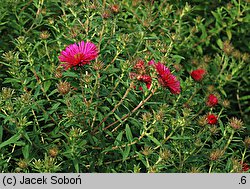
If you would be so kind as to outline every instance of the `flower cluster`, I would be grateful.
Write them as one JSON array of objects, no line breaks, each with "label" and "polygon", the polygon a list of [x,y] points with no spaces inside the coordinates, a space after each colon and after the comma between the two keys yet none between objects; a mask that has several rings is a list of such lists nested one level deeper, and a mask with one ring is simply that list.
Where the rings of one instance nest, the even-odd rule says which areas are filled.
[{"label": "flower cluster", "polygon": [[[148,62],[148,65],[145,65],[144,61],[140,60],[134,65],[135,72],[130,72],[130,76],[131,80],[136,78],[139,82],[145,83],[147,88],[150,89],[152,82],[152,78],[149,73],[147,73],[146,67],[150,66],[154,66],[155,69],[158,75],[158,80],[161,85],[168,88],[172,94],[180,94],[181,89],[180,88],[180,82],[170,71],[164,64],[160,63],[161,62],[156,63],[152,60]],[[98,51],[96,46],[93,44],[94,43],[81,41],[81,42],[69,45],[66,49],[62,51],[60,57],[59,55],[59,60],[65,64],[61,64],[64,68],[66,70],[70,68],[75,68],[81,66],[83,66],[90,63],[90,61],[96,59],[98,55]],[[140,86],[138,90],[142,90],[142,86]]]},{"label": "flower cluster", "polygon": [[[218,99],[214,94],[210,94],[208,97],[207,102],[206,100],[206,105],[209,107],[213,107],[217,105],[218,103]],[[211,125],[217,124],[218,119],[216,115],[212,114],[208,114],[207,117],[207,123]]]},{"label": "flower cluster", "polygon": [[[130,78],[132,79],[136,79],[140,82],[145,83],[147,88],[150,89],[152,82],[152,77],[147,73],[145,64],[143,60],[138,60],[134,66],[133,69],[134,67],[135,72],[131,72],[130,74]],[[142,86],[139,86],[138,90],[143,90]],[[136,86],[135,89],[137,89]]]},{"label": "flower cluster", "polygon": [[[180,94],[181,89],[180,88],[180,83],[177,79],[164,64],[160,63],[161,62],[155,63],[155,61],[154,60],[150,60],[147,65],[147,67],[149,66],[153,66],[157,72],[158,78],[159,83],[164,87],[168,88],[172,94]],[[138,78],[136,79],[145,83],[148,89],[150,88],[152,81],[152,77],[146,74],[146,69],[143,61],[141,60],[139,60],[134,67],[139,75],[132,72],[131,74],[133,79],[133,77],[134,77]],[[142,86],[138,89],[142,90]]]}]

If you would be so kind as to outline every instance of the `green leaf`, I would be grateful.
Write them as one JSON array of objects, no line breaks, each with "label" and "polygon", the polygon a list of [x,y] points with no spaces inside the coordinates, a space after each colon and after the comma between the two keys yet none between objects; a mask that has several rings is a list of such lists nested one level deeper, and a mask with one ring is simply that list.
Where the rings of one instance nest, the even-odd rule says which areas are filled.
[{"label": "green leaf", "polygon": [[245,101],[243,100],[249,100],[250,99],[250,95],[248,95],[240,97],[240,101],[241,100]]},{"label": "green leaf", "polygon": [[221,39],[217,39],[216,44],[217,42],[217,45],[221,48],[219,49],[223,49],[223,43]]},{"label": "green leaf", "polygon": [[126,134],[126,136],[129,142],[132,142],[133,138],[131,130],[128,124],[127,123],[125,128]]},{"label": "green leaf", "polygon": [[114,116],[122,123],[123,122],[119,116],[114,113]]},{"label": "green leaf", "polygon": [[24,131],[23,135],[30,143],[31,145],[32,143],[32,142],[29,137],[26,131],[25,133]]},{"label": "green leaf", "polygon": [[16,134],[7,140],[1,143],[0,145],[0,149],[3,147],[13,143],[16,143],[21,137],[22,136],[18,133]]},{"label": "green leaf", "polygon": [[61,103],[59,102],[57,103],[56,103],[52,106],[51,110],[57,110]]},{"label": "green leaf", "polygon": [[79,172],[79,162],[75,159],[73,159],[73,164],[75,169],[78,174]]},{"label": "green leaf", "polygon": [[122,131],[121,131],[116,138],[116,139],[114,143],[116,146],[120,145],[122,138],[124,132]]},{"label": "green leaf", "polygon": [[49,80],[48,80],[44,82],[44,92],[46,93],[51,85],[51,81]]},{"label": "green leaf", "polygon": [[161,146],[161,144],[157,139],[152,136],[148,135],[148,138],[154,142],[157,146]]},{"label": "green leaf", "polygon": [[122,154],[123,156],[123,161],[125,161],[127,157],[128,157],[130,152],[131,146],[128,146],[128,144],[125,148],[125,149]]},{"label": "green leaf", "polygon": [[24,159],[28,159],[29,158],[30,150],[30,145],[25,145],[22,149],[22,154],[23,152]]},{"label": "green leaf", "polygon": [[106,71],[103,72],[107,74],[108,74],[120,72],[121,70],[117,68],[110,68]]},{"label": "green leaf", "polygon": [[58,91],[59,90],[55,89],[48,95],[49,97],[58,92]]},{"label": "green leaf", "polygon": [[0,126],[0,142],[2,142],[3,132],[3,128],[4,127]]},{"label": "green leaf", "polygon": [[144,158],[144,156],[140,153],[137,152],[139,159],[141,160],[145,167],[148,167],[148,165]]},{"label": "green leaf", "polygon": [[222,133],[224,133],[225,128],[221,120],[220,119],[218,120],[221,132]]},{"label": "green leaf", "polygon": [[229,40],[231,40],[232,36],[232,33],[230,29],[227,29],[226,32]]},{"label": "green leaf", "polygon": [[171,139],[176,140],[191,140],[192,138],[193,137],[183,136],[172,136]]},{"label": "green leaf", "polygon": [[70,77],[75,77],[75,78],[79,76],[76,74],[77,73],[66,71],[68,72],[63,72],[63,76]]}]

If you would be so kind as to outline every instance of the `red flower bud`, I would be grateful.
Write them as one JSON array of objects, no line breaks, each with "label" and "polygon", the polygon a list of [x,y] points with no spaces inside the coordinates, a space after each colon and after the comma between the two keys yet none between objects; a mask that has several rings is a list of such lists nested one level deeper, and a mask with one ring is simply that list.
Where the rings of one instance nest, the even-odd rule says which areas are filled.
[{"label": "red flower bud", "polygon": [[214,95],[212,94],[211,93],[208,97],[207,103],[206,101],[207,106],[212,107],[217,105],[218,103],[218,98]]},{"label": "red flower bud", "polygon": [[203,69],[198,69],[191,72],[191,77],[196,81],[201,81],[206,73],[207,72]]},{"label": "red flower bud", "polygon": [[211,125],[213,125],[217,123],[217,116],[216,116],[213,114],[208,114],[207,117],[207,123]]}]

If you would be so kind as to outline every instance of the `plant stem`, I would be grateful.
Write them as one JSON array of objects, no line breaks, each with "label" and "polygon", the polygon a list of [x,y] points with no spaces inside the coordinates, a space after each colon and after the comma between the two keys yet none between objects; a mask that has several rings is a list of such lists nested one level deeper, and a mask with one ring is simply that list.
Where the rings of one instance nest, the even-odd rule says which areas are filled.
[{"label": "plant stem", "polygon": [[[138,107],[135,107],[132,111],[121,118],[121,120],[125,120],[134,113],[143,105],[152,97],[156,90],[155,88],[151,93],[146,99],[141,101],[137,106]],[[119,122],[119,120],[116,121],[110,124],[101,130],[104,130],[102,131],[106,130],[112,126]]]},{"label": "plant stem", "polygon": [[228,140],[226,145],[223,150],[225,152],[228,147],[230,144],[233,138],[235,131],[233,130],[231,134],[229,139]]}]

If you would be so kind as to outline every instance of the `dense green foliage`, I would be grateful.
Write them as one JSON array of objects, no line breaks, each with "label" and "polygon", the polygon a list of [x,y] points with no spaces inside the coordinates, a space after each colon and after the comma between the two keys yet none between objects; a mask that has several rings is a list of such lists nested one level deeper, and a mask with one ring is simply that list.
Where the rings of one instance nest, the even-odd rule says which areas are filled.
[{"label": "dense green foliage", "polygon": [[[250,83],[250,33],[250,4],[248,0],[214,1],[209,2],[198,0],[189,1],[155,0],[117,0],[1,0],[0,15],[0,168],[1,172],[235,172],[248,171],[242,165],[249,164],[250,153],[250,97],[249,93]],[[164,63],[181,82],[181,94],[175,95],[158,84],[156,74],[153,69],[149,69],[153,79],[152,86],[149,90],[144,85],[142,90],[133,87],[142,84],[129,76],[140,58],[146,63],[152,59]],[[76,69],[63,70],[58,59],[61,51],[68,45],[82,40],[94,42],[99,50],[98,59],[83,67]],[[207,70],[203,81],[196,82],[189,74],[198,67]],[[219,98],[219,104],[212,107],[206,105],[208,94],[214,94]],[[206,117],[210,112],[218,116],[218,123],[208,125]]]}]

